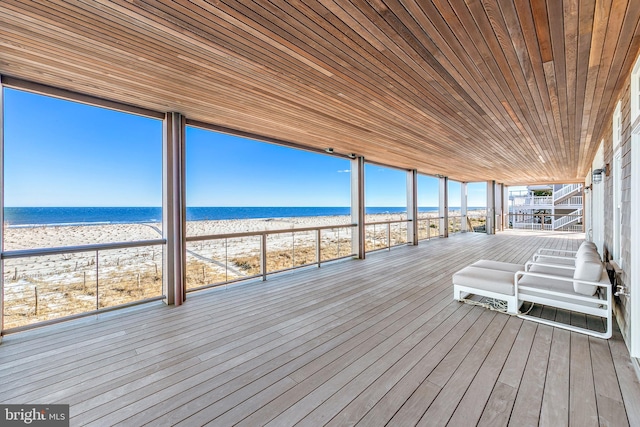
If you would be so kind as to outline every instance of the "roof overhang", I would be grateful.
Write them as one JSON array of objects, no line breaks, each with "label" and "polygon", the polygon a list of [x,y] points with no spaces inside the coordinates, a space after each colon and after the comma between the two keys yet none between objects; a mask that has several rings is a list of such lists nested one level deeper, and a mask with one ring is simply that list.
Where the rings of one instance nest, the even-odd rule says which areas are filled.
[{"label": "roof overhang", "polygon": [[621,95],[640,44],[640,1],[596,2],[592,0],[538,1],[407,1],[339,2],[322,0],[292,4],[285,1],[261,2],[192,0],[188,2],[112,0],[80,1],[41,1],[5,0],[0,3],[0,74],[157,112],[178,111],[192,119],[272,140],[320,149],[332,147],[336,153],[355,153],[373,161],[465,181],[494,180],[510,184],[583,181],[602,137],[610,127],[612,111]]}]

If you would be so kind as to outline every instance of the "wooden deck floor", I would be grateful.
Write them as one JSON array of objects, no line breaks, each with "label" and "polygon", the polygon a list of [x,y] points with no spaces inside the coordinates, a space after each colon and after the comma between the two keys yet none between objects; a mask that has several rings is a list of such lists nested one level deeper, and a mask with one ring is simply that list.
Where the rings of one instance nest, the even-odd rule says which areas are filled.
[{"label": "wooden deck floor", "polygon": [[[523,263],[538,247],[577,248],[581,235],[506,232],[493,236],[466,234],[369,255],[365,261],[350,260],[229,288],[190,294],[186,305],[175,308],[156,303],[8,336],[0,346],[0,403],[70,403],[72,425],[246,425],[355,425],[365,426],[390,425],[478,425],[613,426],[640,425],[640,387],[619,331],[609,342],[542,325],[452,300],[451,273],[481,257]],[[592,319],[571,315],[569,321],[592,324]],[[542,316],[567,316],[537,308]]]}]

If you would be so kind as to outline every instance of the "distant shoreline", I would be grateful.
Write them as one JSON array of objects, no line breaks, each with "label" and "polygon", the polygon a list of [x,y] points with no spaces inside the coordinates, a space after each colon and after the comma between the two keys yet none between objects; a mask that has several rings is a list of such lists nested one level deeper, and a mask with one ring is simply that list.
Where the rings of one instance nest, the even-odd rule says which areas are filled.
[{"label": "distant shoreline", "polygon": [[[32,228],[39,227],[93,225],[126,224],[160,223],[162,219],[162,210],[158,207],[5,207],[5,228]],[[286,218],[339,216],[350,215],[350,207],[187,207],[187,221]],[[366,207],[366,215],[383,214],[406,214],[406,207]],[[428,206],[418,208],[419,213],[433,213],[438,212],[438,207]],[[469,211],[485,210],[485,207],[468,207]],[[459,211],[460,207],[450,207],[450,211],[455,212]]]}]

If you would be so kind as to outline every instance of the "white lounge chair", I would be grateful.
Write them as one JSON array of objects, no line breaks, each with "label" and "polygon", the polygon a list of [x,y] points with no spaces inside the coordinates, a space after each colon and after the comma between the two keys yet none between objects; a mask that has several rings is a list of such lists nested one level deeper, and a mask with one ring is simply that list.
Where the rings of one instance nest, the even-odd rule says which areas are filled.
[{"label": "white lounge chair", "polygon": [[[469,293],[506,302],[506,312],[533,321],[601,338],[610,338],[612,333],[612,286],[596,252],[595,258],[591,250],[584,250],[583,255],[572,257],[574,265],[539,263],[534,262],[524,265],[482,260],[460,270],[453,275],[454,299],[464,301]],[[606,319],[606,332],[599,332],[519,313],[519,308],[523,302],[530,302],[602,317]]]},{"label": "white lounge chair", "polygon": [[[531,272],[519,272],[514,275],[514,287],[515,299],[520,302],[530,302],[601,317],[606,319],[606,328],[604,332],[599,332],[579,327],[536,317],[525,314],[518,314],[518,317],[561,328],[590,335],[596,337],[608,339],[612,336],[612,322],[613,302],[612,287],[605,269],[600,265],[600,275],[597,280],[582,280],[577,269],[573,277],[567,277]],[[584,275],[581,277],[595,277],[592,275]]]},{"label": "white lounge chair", "polygon": [[531,260],[527,263],[539,263],[575,266],[577,258],[589,254],[599,257],[596,246],[593,242],[583,241],[577,251],[564,250],[549,248],[541,248],[533,255]]}]

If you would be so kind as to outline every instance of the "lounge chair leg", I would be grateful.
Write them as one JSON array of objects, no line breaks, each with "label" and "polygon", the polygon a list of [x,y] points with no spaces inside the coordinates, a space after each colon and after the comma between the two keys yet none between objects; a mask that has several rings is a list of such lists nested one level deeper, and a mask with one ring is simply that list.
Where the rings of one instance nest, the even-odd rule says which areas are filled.
[{"label": "lounge chair leg", "polygon": [[454,290],[453,299],[459,301],[465,300],[464,299],[465,297],[469,295],[469,293],[463,293],[458,287],[454,285]]}]

